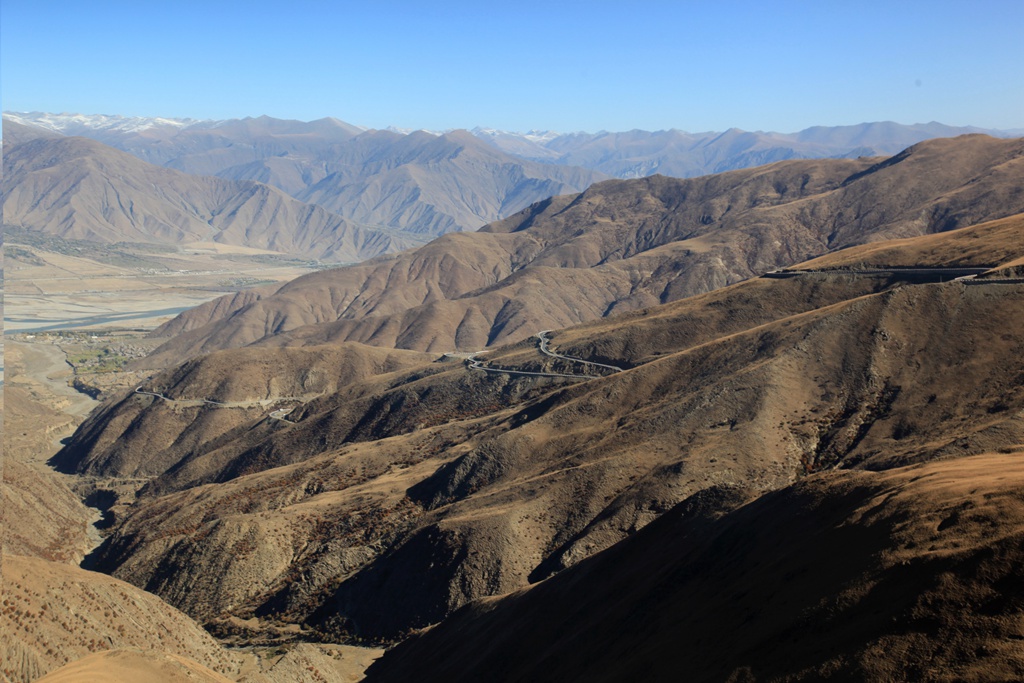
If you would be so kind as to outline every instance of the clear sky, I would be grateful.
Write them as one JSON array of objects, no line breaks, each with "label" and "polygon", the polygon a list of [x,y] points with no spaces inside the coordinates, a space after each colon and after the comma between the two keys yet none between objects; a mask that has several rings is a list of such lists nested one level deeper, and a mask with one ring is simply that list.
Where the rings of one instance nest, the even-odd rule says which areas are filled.
[{"label": "clear sky", "polygon": [[261,115],[308,120],[329,116],[367,127],[545,129],[569,131],[682,129],[693,132],[730,128],[791,132],[810,126],[892,120],[902,123],[938,122],[1006,129],[1024,126],[1024,0],[958,2],[897,0],[883,1],[643,2],[563,1],[506,3],[294,0],[195,2],[3,0],[0,6],[0,82],[3,110],[93,113],[221,119]]}]

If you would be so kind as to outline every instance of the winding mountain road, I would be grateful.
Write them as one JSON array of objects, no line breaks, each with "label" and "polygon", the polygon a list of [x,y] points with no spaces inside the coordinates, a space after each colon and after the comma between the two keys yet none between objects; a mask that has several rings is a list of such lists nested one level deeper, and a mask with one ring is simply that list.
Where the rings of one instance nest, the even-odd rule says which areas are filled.
[{"label": "winding mountain road", "polygon": [[895,267],[887,268],[877,267],[864,269],[852,269],[846,270],[838,268],[831,269],[777,270],[764,273],[762,277],[779,279],[809,276],[834,276],[838,275],[851,276],[876,277],[882,276],[903,278],[923,282],[944,282],[952,280],[971,280],[990,269],[986,267]]},{"label": "winding mountain road", "polygon": [[600,376],[585,375],[581,374],[568,374],[537,372],[514,370],[499,368],[494,368],[483,365],[482,362],[475,358],[475,353],[467,358],[468,368],[474,370],[480,370],[485,372],[516,375],[546,377],[566,378],[573,379],[596,379]]},{"label": "winding mountain road", "polygon": [[[174,399],[163,394],[144,390],[141,385],[134,390],[136,394],[152,396],[170,402],[192,407],[205,405],[209,405],[226,408],[238,408],[265,407],[269,404],[281,400],[300,400],[298,399],[286,399],[262,400],[243,402],[222,402],[209,399]],[[294,422],[285,418],[294,408],[273,410],[267,417],[294,424]]]},{"label": "winding mountain road", "polygon": [[573,362],[609,369],[615,372],[621,372],[625,369],[612,365],[594,362],[579,358],[562,355],[550,350],[549,346],[550,339],[548,336],[551,330],[545,330],[534,335],[539,339],[540,343],[539,348],[542,353],[551,357]]},{"label": "winding mountain road", "polygon": [[[578,373],[561,373],[526,371],[489,367],[476,357],[482,351],[467,354],[457,353],[444,354],[447,356],[465,358],[468,369],[493,373],[526,376],[563,378],[588,380],[593,379],[599,379],[604,376]],[[608,369],[617,372],[622,372],[623,368],[617,366],[595,362],[563,355],[551,350],[549,346],[550,340],[549,336],[550,330],[545,330],[534,335],[539,341],[539,348],[542,353],[550,357],[566,361]]]},{"label": "winding mountain road", "polygon": [[1024,278],[1016,277],[981,277],[992,269],[988,267],[893,267],[854,270],[830,269],[787,270],[783,269],[764,273],[761,277],[765,278],[780,279],[810,276],[824,277],[837,275],[863,277],[878,277],[882,276],[904,280],[912,284],[956,282],[968,286],[997,285],[1011,285],[1024,284]]},{"label": "winding mountain road", "polygon": [[283,421],[292,424],[297,424],[296,422],[286,419],[286,416],[292,412],[296,408],[292,407],[294,408],[280,409],[271,412],[268,416],[272,419]]}]

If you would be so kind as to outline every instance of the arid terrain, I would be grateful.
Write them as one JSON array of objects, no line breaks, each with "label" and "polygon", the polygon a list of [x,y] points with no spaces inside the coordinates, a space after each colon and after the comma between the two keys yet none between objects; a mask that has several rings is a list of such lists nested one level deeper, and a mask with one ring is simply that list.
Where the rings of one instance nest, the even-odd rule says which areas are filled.
[{"label": "arid terrain", "polygon": [[547,164],[514,157],[463,130],[435,135],[427,132],[361,131],[331,118],[306,124],[262,118],[228,122],[208,128],[155,126],[122,134],[79,127],[65,135],[21,118],[21,123],[4,114],[6,221],[77,238],[168,242],[199,234],[213,235],[217,241],[343,262],[391,251],[450,231],[473,230],[550,196],[581,190],[607,175],[575,166]]},{"label": "arid terrain", "polygon": [[132,372],[96,372],[90,356],[81,349],[122,347],[126,338],[140,344],[137,336],[109,332],[79,333],[41,333],[29,342],[6,342],[5,412],[3,486],[3,588],[0,611],[0,680],[29,683],[50,672],[57,681],[228,680],[249,683],[356,681],[380,650],[339,645],[306,644],[230,650],[207,634],[196,622],[153,595],[121,581],[76,567],[100,541],[109,516],[97,508],[107,508],[106,496],[95,492],[112,489],[131,494],[139,482],[96,480],[59,475],[45,461],[97,402],[71,386],[76,376],[109,389],[139,380]]},{"label": "arid terrain", "polygon": [[[57,331],[15,334],[5,342],[2,589],[0,613],[0,680],[29,683],[50,672],[58,681],[227,680],[251,683],[355,681],[380,651],[369,648],[313,644],[228,651],[190,618],[154,596],[131,585],[75,566],[98,544],[109,520],[107,489],[131,495],[140,481],[66,477],[45,464],[97,403],[90,395],[122,390],[146,376],[125,368],[126,362],[154,347],[138,330],[153,326],[154,320],[135,319],[136,330],[110,330],[111,321],[86,326],[88,331],[66,331],[76,324],[75,311],[55,308]],[[120,302],[113,304],[121,314],[129,310]]]},{"label": "arid terrain", "polygon": [[[368,680],[843,680],[1006,680],[1024,676],[1020,562],[1024,437],[1024,149],[1021,141],[972,136],[922,142],[890,158],[798,160],[688,180],[657,177],[600,182],[584,192],[545,200],[476,233],[445,235],[415,250],[226,294],[143,333],[20,334],[8,348],[7,446],[17,456],[20,532],[4,539],[15,552],[2,619],[18,636],[5,658],[8,680],[130,679],[156,670],[169,680],[309,681],[368,676]],[[147,615],[131,630],[112,606],[125,600]],[[41,276],[58,266],[34,251],[23,262]],[[47,527],[48,504],[61,530]]]},{"label": "arid terrain", "polygon": [[[882,468],[985,451],[1021,442],[1020,329],[1002,324],[1020,312],[1019,284],[898,284],[888,278],[840,274],[751,281],[648,311],[553,335],[553,347],[568,355],[618,363],[627,371],[588,381],[492,373],[470,369],[457,359],[359,379],[301,405],[279,421],[262,412],[200,404],[198,399],[230,403],[271,398],[263,348],[221,352],[154,377],[148,389],[169,399],[131,394],[110,403],[86,422],[55,462],[66,471],[114,477],[152,477],[99,553],[96,566],[153,591],[203,621],[217,620],[222,612],[297,620],[324,631],[392,640],[408,629],[430,624],[471,599],[518,590],[614,544],[692,495],[712,486],[741,486],[762,492],[786,486],[809,473],[841,467]],[[485,367],[571,374],[567,361],[543,357],[534,344],[523,343],[484,354]],[[246,386],[225,383],[212,363],[247,367]],[[211,564],[218,568],[194,579],[167,572],[166,567]],[[303,347],[312,376],[327,349]],[[955,389],[947,383],[948,367],[964,367]],[[348,345],[357,357],[375,350]]]},{"label": "arid terrain", "polygon": [[6,331],[11,332],[38,332],[71,328],[79,329],[120,327],[150,329],[184,311],[221,296],[226,292],[288,281],[315,268],[315,264],[294,259],[284,260],[258,251],[212,245],[196,245],[188,249],[157,251],[126,247],[115,249],[53,241],[31,244],[7,235],[5,280]]},{"label": "arid terrain", "polygon": [[430,630],[399,645],[370,670],[366,681],[535,680],[892,680],[911,681],[1018,680],[1024,673],[1020,566],[1024,516],[1019,496],[1024,482],[1024,443],[1008,451],[933,462],[880,472],[847,470],[813,475],[783,490],[751,500],[749,490],[709,489],[671,509],[628,540],[524,592],[473,603]]},{"label": "arid terrain", "polygon": [[347,341],[436,352],[471,351],[524,339],[540,330],[567,327],[604,316],[666,303],[712,290],[849,246],[950,230],[1024,212],[1024,196],[1018,191],[1022,161],[1020,140],[998,140],[984,136],[926,141],[888,159],[793,161],[688,180],[659,177],[598,183],[582,194],[553,198],[475,233],[446,235],[421,248],[346,268],[307,275],[265,296],[227,299],[201,306],[158,329],[156,335],[174,337],[148,361],[150,367],[171,364],[198,353],[250,344],[289,345]]}]

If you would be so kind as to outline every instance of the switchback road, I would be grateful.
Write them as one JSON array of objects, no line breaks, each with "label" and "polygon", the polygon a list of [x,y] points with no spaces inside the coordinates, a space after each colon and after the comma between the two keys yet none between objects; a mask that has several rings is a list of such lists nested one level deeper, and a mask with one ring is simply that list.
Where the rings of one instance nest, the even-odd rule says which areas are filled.
[{"label": "switchback road", "polygon": [[[578,373],[560,373],[525,371],[491,367],[486,365],[475,357],[481,352],[472,353],[449,353],[445,356],[462,358],[466,360],[468,369],[486,372],[512,375],[577,379],[587,380],[600,378],[605,375],[594,375]],[[544,355],[566,361],[603,368],[617,372],[622,372],[623,368],[617,366],[595,362],[563,355],[551,350],[549,346],[550,339],[548,335],[550,330],[540,331],[535,335],[539,342],[539,349]]]},{"label": "switchback road", "polygon": [[[205,405],[227,408],[242,408],[261,407],[265,408],[272,404],[282,400],[302,400],[297,398],[282,398],[270,400],[262,400],[242,402],[222,402],[209,399],[174,399],[160,393],[147,391],[140,386],[135,389],[136,394],[152,396],[166,401],[188,407],[195,407]],[[271,412],[267,417],[295,424],[294,422],[285,418],[294,408],[278,409]]]},{"label": "switchback road", "polygon": [[539,347],[542,353],[551,357],[573,362],[609,369],[615,372],[622,372],[623,368],[617,366],[589,361],[579,358],[562,355],[550,350],[549,345],[550,339],[548,336],[551,330],[547,330],[539,332],[535,335],[540,341]]},{"label": "switchback road", "polygon": [[475,353],[467,358],[468,369],[470,369],[493,373],[516,375],[546,377],[577,379],[596,379],[600,376],[585,375],[581,374],[568,374],[537,372],[514,370],[499,368],[494,368],[483,365],[482,362],[475,358]]}]

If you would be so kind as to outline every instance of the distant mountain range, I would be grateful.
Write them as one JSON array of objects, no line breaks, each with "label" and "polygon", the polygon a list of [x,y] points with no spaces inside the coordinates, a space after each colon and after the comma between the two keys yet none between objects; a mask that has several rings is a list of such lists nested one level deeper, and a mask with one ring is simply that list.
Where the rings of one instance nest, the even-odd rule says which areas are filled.
[{"label": "distant mountain range", "polygon": [[[267,117],[217,122],[198,122],[164,119],[5,114],[5,124],[17,124],[41,131],[87,137],[130,154],[146,162],[195,175],[214,176],[227,180],[261,182],[275,187],[303,202],[316,204],[354,223],[395,232],[404,232],[421,241],[447,232],[473,230],[551,196],[579,191],[607,175],[577,167],[545,164],[510,155],[463,130],[437,135],[420,131],[406,135],[390,131],[366,131],[330,118],[312,122],[284,121]],[[28,134],[22,129],[19,140]]]},{"label": "distant mountain range", "polygon": [[1013,133],[931,123],[910,125],[885,122],[833,127],[813,127],[797,133],[749,132],[733,129],[722,132],[688,133],[676,130],[581,133],[530,132],[525,134],[481,128],[440,132],[423,131],[369,130],[332,118],[306,122],[261,117],[220,121],[40,113],[4,113],[5,123],[21,124],[41,135],[45,133],[88,137],[152,163],[192,174],[261,182],[275,187],[301,201],[319,205],[362,226],[411,234],[413,241],[455,231],[469,231],[512,214],[546,197],[581,191],[593,183],[608,178],[636,178],[657,174],[684,178],[761,165],[786,159],[890,155],[926,139],[981,132],[1004,138]]},{"label": "distant mountain range", "polygon": [[209,241],[246,246],[338,262],[360,261],[385,252],[406,249],[412,242],[380,230],[361,226],[317,206],[299,201],[277,189],[261,183],[192,175],[146,163],[132,156],[95,141],[79,137],[43,137],[16,142],[30,137],[21,126],[4,122],[9,131],[4,151],[3,204],[4,224],[59,237],[103,243],[132,242],[178,244]]},{"label": "distant mountain range", "polygon": [[[523,133],[478,127],[467,132],[512,155],[544,163],[579,166],[621,178],[640,177],[654,173],[679,177],[688,177],[766,163],[756,157],[761,153],[769,160],[892,154],[925,139],[982,133],[998,137],[1018,137],[1023,131],[950,126],[936,122],[907,125],[886,121],[840,126],[815,126],[795,133],[731,130],[690,133],[675,129],[658,131],[580,132],[531,131]],[[230,146],[235,141],[275,140],[283,151],[326,142],[343,142],[372,130],[329,117],[309,122],[262,117],[224,120],[208,120],[97,115],[4,112],[5,119],[63,134],[91,137],[161,165],[197,152],[166,144],[168,138],[186,137],[212,147]],[[388,128],[385,132],[401,135],[426,134],[439,137],[456,131]],[[131,140],[136,136],[150,140],[150,146],[140,140]]]},{"label": "distant mountain range", "polygon": [[1007,138],[1009,134],[972,127],[952,127],[937,123],[906,125],[889,122],[877,122],[849,126],[813,127],[796,133],[750,132],[734,128],[721,132],[689,133],[677,130],[556,134],[535,132],[524,135],[477,128],[472,132],[511,154],[550,163],[577,165],[620,178],[643,177],[657,173],[674,177],[692,177],[798,158],[849,157],[890,155],[926,139],[949,137],[978,132]]}]

